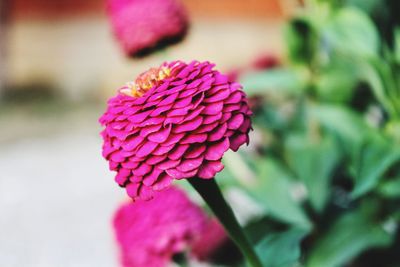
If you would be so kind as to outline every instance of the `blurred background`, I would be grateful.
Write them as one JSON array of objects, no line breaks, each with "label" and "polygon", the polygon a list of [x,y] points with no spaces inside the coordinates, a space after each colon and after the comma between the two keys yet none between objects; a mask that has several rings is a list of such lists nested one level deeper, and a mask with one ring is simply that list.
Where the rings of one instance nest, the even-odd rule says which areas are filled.
[{"label": "blurred background", "polygon": [[283,43],[281,33],[283,22],[293,11],[298,1],[258,0],[183,0],[189,11],[191,23],[189,34],[183,42],[168,49],[140,60],[132,60],[125,58],[113,37],[106,14],[104,0],[1,0],[0,5],[0,233],[0,265],[10,267],[117,266],[116,250],[109,222],[115,207],[125,198],[125,193],[116,186],[106,161],[101,158],[100,127],[97,120],[105,108],[105,100],[116,93],[116,89],[145,70],[167,60],[208,60],[215,63],[220,70],[227,72],[245,66],[261,55],[280,57],[283,52]]}]

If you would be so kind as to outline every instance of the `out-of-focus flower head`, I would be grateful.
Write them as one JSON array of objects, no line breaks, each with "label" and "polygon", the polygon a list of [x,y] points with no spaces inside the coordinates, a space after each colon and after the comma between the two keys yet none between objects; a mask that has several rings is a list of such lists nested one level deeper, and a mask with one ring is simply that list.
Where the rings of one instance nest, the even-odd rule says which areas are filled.
[{"label": "out-of-focus flower head", "polygon": [[193,244],[191,250],[192,254],[200,261],[205,261],[210,260],[213,256],[218,250],[219,248],[223,246],[225,242],[230,241],[224,229],[220,223],[215,219],[210,219],[203,231],[197,240]]},{"label": "out-of-focus flower head", "polygon": [[121,262],[124,267],[162,267],[167,265],[175,254],[181,253],[188,249],[194,240],[198,239],[200,234],[204,232],[208,219],[205,213],[196,205],[190,201],[183,191],[174,187],[170,187],[157,195],[152,201],[144,201],[130,202],[123,205],[118,209],[114,217],[114,227],[116,238],[120,247]]},{"label": "out-of-focus flower head", "polygon": [[248,65],[243,67],[234,68],[228,72],[228,74],[229,80],[234,81],[238,81],[240,77],[241,76],[249,72],[254,71],[260,71],[265,70],[276,67],[280,65],[278,58],[273,55],[267,54],[262,54],[258,56]]},{"label": "out-of-focus flower head", "polygon": [[103,155],[109,162],[111,170],[117,171],[116,181],[120,186],[125,187],[129,196],[134,199],[149,199],[153,197],[154,191],[159,191],[169,186],[174,179],[180,179],[197,177],[205,179],[212,179],[224,167],[221,161],[224,153],[229,149],[236,151],[243,144],[249,141],[248,134],[251,128],[250,111],[245,94],[242,90],[240,83],[230,82],[226,76],[213,69],[214,65],[208,62],[202,62],[194,61],[189,64],[179,61],[165,63],[158,68],[153,68],[142,74],[134,81],[121,88],[116,96],[109,100],[107,110],[100,119],[100,123],[105,126],[102,135],[104,140],[103,149]]},{"label": "out-of-focus flower head", "polygon": [[113,31],[122,48],[127,56],[134,57],[139,57],[147,55],[156,50],[161,49],[169,45],[179,42],[185,37],[189,25],[187,13],[183,5],[177,0],[108,0],[108,12],[111,22]]}]

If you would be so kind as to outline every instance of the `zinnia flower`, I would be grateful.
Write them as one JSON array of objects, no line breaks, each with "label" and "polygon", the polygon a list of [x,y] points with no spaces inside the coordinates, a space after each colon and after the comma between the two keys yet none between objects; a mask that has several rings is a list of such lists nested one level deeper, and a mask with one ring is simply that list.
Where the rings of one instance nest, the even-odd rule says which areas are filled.
[{"label": "zinnia flower", "polygon": [[124,267],[159,267],[166,266],[171,260],[174,254],[181,253],[203,232],[208,219],[205,213],[197,206],[188,199],[184,192],[174,187],[170,188],[161,192],[151,201],[144,201],[130,202],[121,206],[116,213],[114,219],[114,228],[117,240],[120,248],[121,262]]},{"label": "zinnia flower", "polygon": [[213,69],[214,65],[207,62],[194,61],[189,64],[179,61],[168,63],[164,63],[161,67],[152,69],[140,75],[135,81],[128,84],[120,89],[118,95],[108,101],[108,109],[100,119],[100,123],[106,127],[102,133],[104,141],[103,148],[103,155],[109,162],[111,170],[117,171],[116,182],[121,186],[126,187],[129,196],[135,199],[139,198],[148,199],[152,197],[154,191],[159,191],[169,186],[173,179],[180,179],[197,177],[205,179],[212,179],[224,167],[221,162],[224,152],[230,149],[236,151],[243,144],[249,142],[248,133],[251,128],[250,111],[245,94],[242,90],[240,83],[230,82],[226,76]]},{"label": "zinnia flower", "polygon": [[171,44],[176,43],[183,39],[186,34],[188,27],[188,18],[185,9],[181,3],[176,0],[108,0],[108,9],[114,34],[122,47],[126,55],[134,57],[137,56],[143,56],[148,54],[155,50],[163,48]]}]

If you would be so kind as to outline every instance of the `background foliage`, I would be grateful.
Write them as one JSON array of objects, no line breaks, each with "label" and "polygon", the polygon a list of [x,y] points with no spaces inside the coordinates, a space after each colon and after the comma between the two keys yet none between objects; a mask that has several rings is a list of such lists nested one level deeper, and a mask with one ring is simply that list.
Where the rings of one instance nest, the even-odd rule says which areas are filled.
[{"label": "background foliage", "polygon": [[364,0],[333,1],[305,1],[304,8],[286,24],[285,31],[287,61],[279,67],[262,71],[246,73],[240,80],[251,99],[254,113],[254,135],[252,142],[256,149],[225,157],[227,168],[221,175],[231,176],[235,179],[219,179],[225,189],[241,188],[249,198],[260,204],[265,214],[247,224],[247,229],[267,267],[305,266],[309,267],[368,266],[393,267],[400,266],[400,232],[398,227],[400,218],[400,29],[398,22],[399,2],[393,1]]}]

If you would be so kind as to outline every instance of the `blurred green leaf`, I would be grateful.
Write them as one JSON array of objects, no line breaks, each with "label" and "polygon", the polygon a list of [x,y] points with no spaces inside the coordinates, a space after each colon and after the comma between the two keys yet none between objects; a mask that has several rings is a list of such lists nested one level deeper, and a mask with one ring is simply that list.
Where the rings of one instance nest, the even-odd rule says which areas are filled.
[{"label": "blurred green leaf", "polygon": [[255,166],[257,169],[257,184],[251,185],[248,188],[248,193],[265,206],[266,210],[274,217],[289,223],[297,225],[303,228],[309,228],[311,224],[298,203],[294,200],[290,193],[293,188],[293,179],[290,175],[278,162],[271,159],[265,159],[257,162]]},{"label": "blurred green leaf", "polygon": [[365,12],[367,13],[371,13],[373,12],[375,8],[379,7],[382,2],[382,0],[347,0],[347,4],[355,6],[361,9]]},{"label": "blurred green leaf", "polygon": [[400,196],[400,177],[397,177],[397,178],[386,181],[379,186],[378,190],[380,194],[386,197],[391,198],[399,198]]},{"label": "blurred green leaf", "polygon": [[378,136],[372,136],[367,139],[364,142],[360,147],[357,152],[354,159],[354,163],[352,167],[352,171],[354,175],[355,183],[355,187],[352,193],[353,197],[358,197],[370,191],[378,184],[379,180],[388,169],[394,164],[400,160],[400,148],[382,137]]},{"label": "blurred green leaf", "polygon": [[373,55],[377,53],[379,48],[379,36],[376,27],[368,15],[355,8],[342,8],[336,13],[331,21],[327,23],[326,27],[323,27],[322,33],[324,41],[328,47],[328,49],[349,55]]},{"label": "blurred green leaf", "polygon": [[292,135],[286,142],[286,154],[289,164],[296,174],[306,185],[311,204],[317,211],[321,212],[323,209],[326,203],[330,193],[330,180],[334,169],[337,165],[340,159],[340,155],[335,143],[332,139],[326,138],[321,141],[310,140],[308,137],[299,135]]},{"label": "blurred green leaf", "polygon": [[388,246],[391,242],[392,236],[383,230],[381,226],[371,221],[372,220],[359,212],[344,215],[335,222],[329,231],[318,240],[310,254],[306,263],[306,267],[337,267],[342,266],[362,252],[367,249]]},{"label": "blurred green leaf", "polygon": [[304,18],[296,18],[289,22],[284,29],[284,35],[287,46],[288,51],[287,52],[289,57],[293,63],[298,63],[306,65],[310,64],[314,57],[317,51],[318,39],[317,34],[311,22],[307,18],[303,17]]},{"label": "blurred green leaf", "polygon": [[308,232],[303,229],[292,229],[287,231],[268,234],[256,245],[256,250],[260,257],[264,267],[285,267],[294,266],[298,261],[301,255],[300,244],[301,241]]},{"label": "blurred green leaf", "polygon": [[244,88],[247,94],[250,96],[258,94],[277,93],[293,93],[297,91],[300,91],[303,85],[303,82],[299,74],[292,69],[278,68],[274,68],[267,70],[263,71],[253,72],[246,74],[241,77],[240,81]]},{"label": "blurred green leaf", "polygon": [[395,30],[395,59],[397,63],[400,63],[400,27],[397,27]]},{"label": "blurred green leaf", "polygon": [[309,108],[310,118],[319,122],[322,127],[335,135],[342,143],[344,148],[348,151],[352,151],[354,147],[363,140],[364,136],[365,136],[370,132],[370,128],[363,120],[361,116],[344,106],[336,105],[316,105]]},{"label": "blurred green leaf", "polygon": [[321,71],[317,78],[316,83],[317,94],[322,101],[333,102],[345,102],[350,100],[353,95],[354,90],[360,79],[359,76],[358,69],[356,64],[351,64],[350,60],[345,58],[337,58],[337,60]]}]

